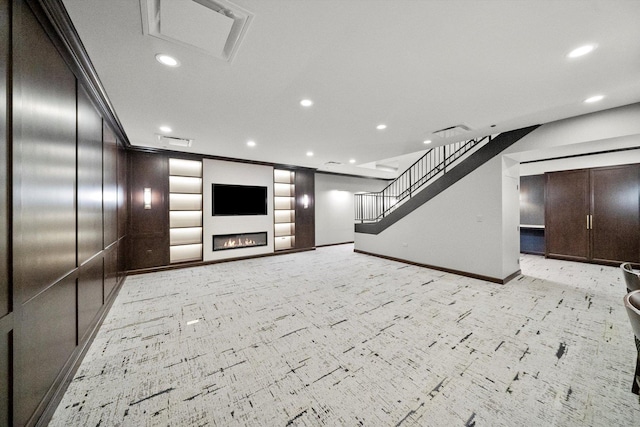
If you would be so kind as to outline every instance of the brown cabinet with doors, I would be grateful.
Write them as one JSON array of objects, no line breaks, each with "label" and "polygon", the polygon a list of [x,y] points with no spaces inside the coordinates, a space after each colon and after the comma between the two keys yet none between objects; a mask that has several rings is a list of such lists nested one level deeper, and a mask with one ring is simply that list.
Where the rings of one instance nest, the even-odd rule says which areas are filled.
[{"label": "brown cabinet with doors", "polygon": [[546,257],[615,265],[625,261],[640,262],[640,164],[617,166],[545,173],[545,203]]}]

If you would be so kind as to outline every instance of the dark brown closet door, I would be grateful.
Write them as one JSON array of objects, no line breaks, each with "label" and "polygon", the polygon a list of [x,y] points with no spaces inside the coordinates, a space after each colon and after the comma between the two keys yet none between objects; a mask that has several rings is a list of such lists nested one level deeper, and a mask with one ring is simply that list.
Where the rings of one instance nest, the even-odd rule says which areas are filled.
[{"label": "dark brown closet door", "polygon": [[639,201],[640,193],[640,165],[626,165],[614,167],[600,168],[591,170],[592,215],[592,261],[618,264],[626,261],[640,262],[640,205]]},{"label": "dark brown closet door", "polygon": [[589,257],[589,231],[587,227],[587,216],[589,212],[589,170],[576,170],[574,171],[552,172],[546,174],[545,198],[546,202],[545,211],[545,225],[546,247],[545,255],[550,257],[581,261],[586,261]]}]

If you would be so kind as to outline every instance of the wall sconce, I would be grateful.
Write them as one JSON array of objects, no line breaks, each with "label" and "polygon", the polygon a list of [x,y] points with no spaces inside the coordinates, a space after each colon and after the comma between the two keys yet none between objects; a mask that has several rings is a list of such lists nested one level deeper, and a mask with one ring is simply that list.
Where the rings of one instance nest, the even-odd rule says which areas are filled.
[{"label": "wall sconce", "polygon": [[306,209],[309,207],[309,198],[307,194],[304,194],[302,198],[302,200],[303,208]]},{"label": "wall sconce", "polygon": [[151,201],[152,197],[151,192],[151,188],[144,188],[143,197],[144,205],[144,209],[151,209]]}]

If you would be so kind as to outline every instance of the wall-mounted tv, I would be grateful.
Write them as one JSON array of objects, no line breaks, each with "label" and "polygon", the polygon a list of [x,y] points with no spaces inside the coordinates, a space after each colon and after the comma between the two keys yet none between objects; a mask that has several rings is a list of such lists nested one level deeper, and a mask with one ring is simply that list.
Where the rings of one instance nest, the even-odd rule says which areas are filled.
[{"label": "wall-mounted tv", "polygon": [[257,186],[222,184],[212,183],[212,216],[251,215],[267,215],[267,187]]}]

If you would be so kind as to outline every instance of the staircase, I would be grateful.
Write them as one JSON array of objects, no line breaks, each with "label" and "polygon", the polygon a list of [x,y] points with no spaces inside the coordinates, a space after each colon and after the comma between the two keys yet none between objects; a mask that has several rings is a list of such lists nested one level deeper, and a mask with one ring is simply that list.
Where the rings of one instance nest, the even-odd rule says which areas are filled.
[{"label": "staircase", "polygon": [[538,127],[537,125],[496,135],[491,135],[434,148],[429,151],[380,192],[359,194],[355,194],[355,216],[356,222],[355,231],[360,233],[375,234],[379,233],[428,201]]}]

